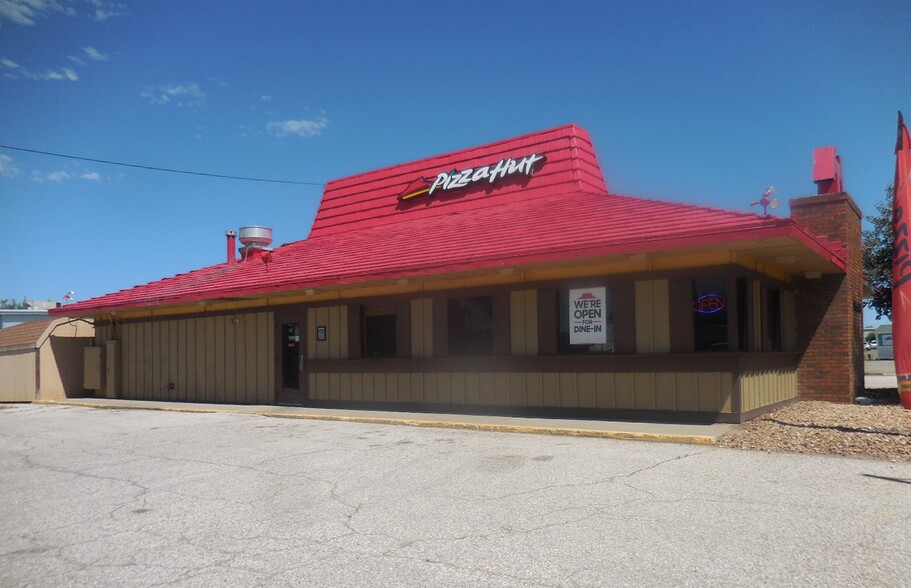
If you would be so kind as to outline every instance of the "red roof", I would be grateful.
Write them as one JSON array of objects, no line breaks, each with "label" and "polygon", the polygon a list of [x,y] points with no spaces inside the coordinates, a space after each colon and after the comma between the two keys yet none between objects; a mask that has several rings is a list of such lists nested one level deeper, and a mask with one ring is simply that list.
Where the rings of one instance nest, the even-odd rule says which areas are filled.
[{"label": "red roof", "polygon": [[[525,264],[609,255],[791,235],[843,268],[843,253],[811,236],[789,218],[777,218],[689,205],[608,194],[590,139],[583,129],[570,125],[500,142],[328,182],[309,238],[276,248],[268,264],[257,258],[231,267],[224,263],[51,310],[55,314],[78,314],[292,291],[318,287]],[[422,195],[402,202],[397,199],[421,177],[433,179],[438,173],[497,164],[502,158],[520,159],[535,152],[547,158],[528,176],[520,173],[493,184],[483,180],[463,190]]]}]

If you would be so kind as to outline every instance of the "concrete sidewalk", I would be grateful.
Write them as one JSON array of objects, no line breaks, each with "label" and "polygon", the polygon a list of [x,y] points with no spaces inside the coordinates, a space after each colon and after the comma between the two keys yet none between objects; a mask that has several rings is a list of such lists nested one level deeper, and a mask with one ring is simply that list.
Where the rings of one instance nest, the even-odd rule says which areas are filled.
[{"label": "concrete sidewalk", "polygon": [[91,398],[51,401],[39,401],[34,403],[114,409],[140,409],[179,412],[257,414],[271,417],[363,422],[381,424],[540,434],[598,437],[695,444],[712,444],[735,425],[718,423],[710,424],[689,424],[521,417],[486,415],[471,415],[335,409],[266,405],[239,405],[187,403]]},{"label": "concrete sidewalk", "polygon": [[868,360],[864,362],[865,376],[865,388],[870,390],[887,389],[897,389],[897,380],[895,366],[893,360]]}]

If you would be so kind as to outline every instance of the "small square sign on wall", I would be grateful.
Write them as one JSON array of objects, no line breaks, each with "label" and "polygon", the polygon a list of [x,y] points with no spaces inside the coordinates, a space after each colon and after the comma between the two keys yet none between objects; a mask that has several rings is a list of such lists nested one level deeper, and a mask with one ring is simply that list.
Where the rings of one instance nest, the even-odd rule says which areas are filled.
[{"label": "small square sign on wall", "polygon": [[327,340],[327,330],[326,326],[317,326],[316,331],[316,340],[321,342]]}]

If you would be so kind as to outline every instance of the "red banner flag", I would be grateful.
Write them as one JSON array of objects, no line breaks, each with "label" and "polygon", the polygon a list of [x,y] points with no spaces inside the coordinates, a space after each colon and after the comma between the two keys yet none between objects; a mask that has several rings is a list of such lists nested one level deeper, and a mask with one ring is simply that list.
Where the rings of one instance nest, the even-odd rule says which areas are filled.
[{"label": "red banner flag", "polygon": [[894,236],[892,278],[893,282],[892,302],[893,345],[900,400],[904,409],[911,409],[911,249],[909,249],[909,215],[911,215],[911,137],[899,111],[898,120],[898,136],[895,150],[896,156],[895,177],[893,187],[893,224]]}]

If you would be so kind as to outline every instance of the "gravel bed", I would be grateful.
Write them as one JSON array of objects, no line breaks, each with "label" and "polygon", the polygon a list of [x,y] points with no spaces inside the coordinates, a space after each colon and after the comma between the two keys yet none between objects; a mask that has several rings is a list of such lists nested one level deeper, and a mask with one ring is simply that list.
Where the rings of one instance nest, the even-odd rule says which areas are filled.
[{"label": "gravel bed", "polygon": [[752,450],[791,452],[877,458],[893,461],[911,461],[911,411],[897,405],[863,406],[814,401],[802,401],[754,419],[731,430],[718,441],[718,446]]}]

